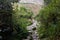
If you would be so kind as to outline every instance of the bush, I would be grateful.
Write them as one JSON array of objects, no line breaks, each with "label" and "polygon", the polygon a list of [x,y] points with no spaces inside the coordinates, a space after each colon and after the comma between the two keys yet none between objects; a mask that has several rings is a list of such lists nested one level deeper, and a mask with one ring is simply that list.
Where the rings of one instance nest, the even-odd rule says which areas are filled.
[{"label": "bush", "polygon": [[53,0],[49,3],[51,4],[49,4],[43,9],[42,9],[37,17],[38,21],[40,21],[40,27],[38,27],[38,31],[39,37],[43,39],[44,38],[48,38],[45,40],[60,40],[59,38],[60,34],[60,24],[59,26],[60,22],[60,15],[59,17],[60,13],[60,7],[59,3],[60,5],[60,0]]},{"label": "bush", "polygon": [[[18,40],[22,40],[22,39],[27,37],[28,33],[27,29],[26,28],[29,24],[30,26],[32,22],[28,20],[31,19],[32,15],[32,12],[28,9],[27,9],[24,7],[19,7],[19,6],[15,4],[17,6],[13,6],[15,7],[14,12],[12,15],[13,15],[12,19],[13,18],[12,22],[13,20],[14,28],[17,29],[17,32],[19,34],[15,35],[17,37],[14,39]],[[19,28],[17,28],[17,27],[18,27]]]}]

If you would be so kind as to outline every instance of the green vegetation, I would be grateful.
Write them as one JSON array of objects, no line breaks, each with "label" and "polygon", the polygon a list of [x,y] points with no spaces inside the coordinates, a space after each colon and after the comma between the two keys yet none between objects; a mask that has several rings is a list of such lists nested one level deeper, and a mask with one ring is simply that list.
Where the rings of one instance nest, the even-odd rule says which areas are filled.
[{"label": "green vegetation", "polygon": [[[3,39],[1,37],[1,40],[5,40],[9,40],[10,37],[10,40],[12,39],[15,40],[21,40],[27,37],[28,36],[28,32],[26,28],[28,26],[32,24],[31,20],[33,15],[33,12],[29,9],[26,8],[22,6],[23,7],[19,7],[21,6],[16,3],[12,6],[10,2],[6,1],[5,3],[5,0],[2,1],[0,0],[0,36],[4,37],[3,38]],[[40,25],[38,25],[38,30],[37,28],[40,40],[60,40],[60,0],[44,0],[46,4],[44,8],[41,10],[40,11],[36,18]],[[18,0],[14,1],[14,2],[18,2],[16,1]],[[33,30],[34,30],[34,29],[33,28]],[[1,32],[1,30],[2,30],[2,31]],[[12,32],[13,32],[13,33],[12,34]]]},{"label": "green vegetation", "polygon": [[53,0],[44,0],[45,5],[51,4],[49,3]]},{"label": "green vegetation", "polygon": [[12,8],[11,4],[4,0],[0,0],[0,37],[3,37],[1,38],[0,39],[1,40],[8,40],[8,37],[9,39],[11,35],[13,30],[12,21]]},{"label": "green vegetation", "polygon": [[17,37],[13,39],[16,40],[22,40],[22,39],[27,37],[28,33],[27,29],[26,28],[27,26],[32,24],[32,22],[28,20],[31,19],[33,13],[31,13],[33,12],[29,10],[31,9],[27,9],[24,7],[19,7],[18,5],[14,8],[16,8],[14,11],[13,15],[12,13],[13,17],[12,16],[13,20],[12,19],[14,26],[14,27],[17,31],[18,34],[14,36],[16,36]]},{"label": "green vegetation", "polygon": [[[16,6],[17,2],[16,4],[12,6],[10,2],[11,1],[5,0],[0,0],[0,36],[4,37],[0,39],[1,40],[13,40],[11,39],[16,40],[22,40],[22,39],[27,37],[28,33],[28,32],[26,28],[27,26],[32,24],[33,23],[29,20],[31,19],[33,14],[31,10],[29,9],[24,8],[26,7],[19,7],[17,4]],[[13,1],[16,2],[18,1]],[[2,33],[1,31],[2,29]]]},{"label": "green vegetation", "polygon": [[37,17],[37,19],[40,23],[40,26],[38,28],[38,32],[40,39],[53,40],[60,40],[59,37],[60,39],[59,35],[60,37],[60,24],[59,26],[60,22],[60,15],[59,17],[60,13],[60,7],[59,3],[60,5],[60,0],[51,0],[51,1],[47,6],[42,9]]}]

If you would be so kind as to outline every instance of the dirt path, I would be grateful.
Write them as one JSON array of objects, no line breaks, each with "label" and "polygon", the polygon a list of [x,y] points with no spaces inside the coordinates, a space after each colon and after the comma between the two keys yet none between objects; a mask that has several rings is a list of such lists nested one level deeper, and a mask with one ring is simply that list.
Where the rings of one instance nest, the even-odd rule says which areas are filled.
[{"label": "dirt path", "polygon": [[36,28],[37,28],[37,21],[33,19],[33,21],[32,19],[33,24],[29,26],[27,26],[27,29],[29,33],[29,37],[28,35],[27,39],[22,39],[25,40],[38,40],[38,36]]}]

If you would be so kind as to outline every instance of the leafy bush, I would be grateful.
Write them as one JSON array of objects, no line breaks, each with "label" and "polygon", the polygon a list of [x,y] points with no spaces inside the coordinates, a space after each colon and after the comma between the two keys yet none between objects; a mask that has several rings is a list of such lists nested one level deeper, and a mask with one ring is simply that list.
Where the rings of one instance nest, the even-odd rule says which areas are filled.
[{"label": "leafy bush", "polygon": [[[28,32],[26,28],[26,27],[32,23],[32,22],[28,20],[31,19],[32,15],[32,12],[28,9],[27,9],[24,7],[20,7],[17,5],[15,6],[13,7],[15,7],[14,12],[12,15],[14,16],[12,18],[14,19],[12,20],[14,25],[15,30],[16,28],[18,33],[19,34],[15,35],[17,37],[13,40],[17,39],[15,40],[22,40],[22,38],[26,38],[28,34]],[[17,27],[18,27],[19,28],[17,28]]]},{"label": "leafy bush", "polygon": [[60,13],[60,7],[59,3],[60,5],[60,0],[51,0],[50,4],[46,5],[48,6],[46,7],[40,11],[39,15],[37,17],[38,21],[40,21],[40,27],[38,27],[38,31],[39,37],[43,39],[44,38],[48,38],[45,40],[60,40],[59,38],[60,34],[60,24],[59,26],[60,22],[60,15],[59,17]]}]

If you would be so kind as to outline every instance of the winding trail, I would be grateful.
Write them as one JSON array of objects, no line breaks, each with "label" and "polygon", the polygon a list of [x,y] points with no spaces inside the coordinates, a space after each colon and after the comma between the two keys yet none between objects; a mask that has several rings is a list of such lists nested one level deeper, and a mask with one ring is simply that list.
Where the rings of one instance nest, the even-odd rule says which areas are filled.
[{"label": "winding trail", "polygon": [[33,24],[29,26],[27,26],[27,29],[30,34],[29,35],[27,38],[28,39],[22,39],[25,40],[38,40],[38,37],[37,30],[36,30],[38,22],[37,21],[33,19],[32,22]]},{"label": "winding trail", "polygon": [[[42,9],[40,8],[43,8],[44,4],[44,0],[19,0],[18,4],[19,2],[19,4],[22,3],[27,3],[29,4],[26,4],[27,8],[29,7],[30,9],[30,5],[33,12],[35,16],[36,14],[37,16],[38,11]],[[37,24],[40,24],[34,19],[32,19],[32,25],[28,26],[27,27],[28,33],[29,31],[29,36],[27,36],[27,39],[22,39],[25,40],[39,40],[39,38],[37,32]],[[38,5],[38,7],[36,6],[32,6],[34,3],[36,5]],[[32,5],[30,4],[29,3],[33,3],[33,4]],[[40,5],[40,6],[39,7],[39,5]],[[25,4],[24,4],[24,5],[25,5]]]}]

